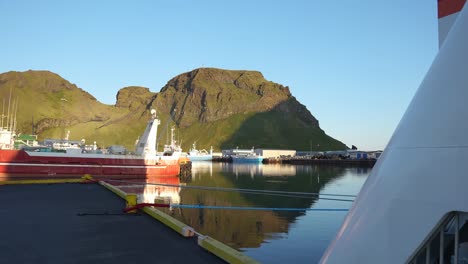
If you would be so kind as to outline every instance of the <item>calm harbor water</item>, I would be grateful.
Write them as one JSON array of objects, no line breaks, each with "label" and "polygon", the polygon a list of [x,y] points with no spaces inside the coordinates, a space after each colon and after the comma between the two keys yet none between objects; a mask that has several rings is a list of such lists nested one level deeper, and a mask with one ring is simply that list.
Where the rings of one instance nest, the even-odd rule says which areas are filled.
[{"label": "calm harbor water", "polygon": [[[356,195],[372,169],[368,168],[321,166],[300,166],[273,164],[267,165],[200,162],[193,162],[191,182],[181,183],[178,178],[162,178],[155,180],[148,180],[145,185],[124,184],[123,191],[140,193],[140,201],[150,203],[163,201],[178,204],[228,206],[269,207],[312,208],[350,208],[352,202],[319,199],[311,196],[297,197],[279,196],[208,190],[151,185],[151,183],[182,184],[189,186],[201,186],[298,192]],[[202,234],[208,235],[226,244],[263,263],[317,263],[339,228],[347,212],[291,211],[244,211],[224,209],[187,209],[173,208],[172,210],[164,209],[167,213],[189,225]],[[341,199],[350,199],[348,196]]]}]

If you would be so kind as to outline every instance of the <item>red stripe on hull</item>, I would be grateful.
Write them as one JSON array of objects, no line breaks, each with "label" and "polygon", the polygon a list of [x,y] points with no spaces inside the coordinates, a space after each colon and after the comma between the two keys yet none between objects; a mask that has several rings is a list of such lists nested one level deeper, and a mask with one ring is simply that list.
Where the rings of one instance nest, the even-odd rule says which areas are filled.
[{"label": "red stripe on hull", "polygon": [[65,154],[51,154],[52,156],[42,156],[28,155],[28,153],[22,150],[0,150],[0,173],[4,174],[3,178],[31,177],[40,176],[45,178],[68,176],[81,176],[85,174],[90,174],[96,177],[121,178],[140,178],[164,176],[177,176],[180,172],[180,166],[178,160],[146,160],[142,158],[129,158],[114,156],[110,157],[85,157],[70,157]]},{"label": "red stripe on hull", "polygon": [[438,18],[441,18],[458,12],[461,11],[466,1],[467,0],[438,0]]}]

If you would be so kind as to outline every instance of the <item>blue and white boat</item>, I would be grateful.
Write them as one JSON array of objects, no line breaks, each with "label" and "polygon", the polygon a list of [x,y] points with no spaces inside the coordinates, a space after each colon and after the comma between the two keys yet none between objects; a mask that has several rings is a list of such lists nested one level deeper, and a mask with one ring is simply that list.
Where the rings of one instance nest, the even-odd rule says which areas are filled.
[{"label": "blue and white boat", "polygon": [[204,149],[202,150],[198,150],[196,149],[196,145],[197,144],[193,143],[192,147],[188,153],[187,157],[192,161],[211,161],[212,159],[213,148],[211,147],[209,152]]},{"label": "blue and white boat", "polygon": [[234,150],[234,154],[232,155],[231,156],[233,162],[238,163],[262,163],[263,160],[263,156],[256,154],[253,147],[251,150],[240,150],[238,149]]}]

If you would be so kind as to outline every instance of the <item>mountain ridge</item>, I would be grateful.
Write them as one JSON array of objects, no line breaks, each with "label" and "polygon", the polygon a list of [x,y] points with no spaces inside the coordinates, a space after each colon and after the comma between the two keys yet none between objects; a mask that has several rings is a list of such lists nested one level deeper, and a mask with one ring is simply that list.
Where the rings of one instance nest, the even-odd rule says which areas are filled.
[{"label": "mountain ridge", "polygon": [[114,144],[124,145],[131,150],[136,139],[143,131],[152,108],[156,108],[162,125],[159,130],[159,148],[165,142],[169,125],[176,125],[182,145],[186,151],[194,141],[202,148],[213,146],[217,149],[235,147],[259,147],[309,149],[313,141],[315,149],[346,149],[344,144],[330,137],[320,128],[318,120],[291,93],[289,87],[266,80],[259,71],[227,70],[212,68],[198,68],[171,78],[159,92],[151,92],[148,87],[130,86],[122,88],[117,92],[115,105],[108,105],[101,103],[93,96],[55,73],[48,71],[7,72],[0,74],[0,96],[5,100],[12,91],[12,100],[18,103],[18,131],[30,134],[32,126],[40,138],[63,138],[66,130],[71,130],[71,138],[90,138],[102,146]]}]

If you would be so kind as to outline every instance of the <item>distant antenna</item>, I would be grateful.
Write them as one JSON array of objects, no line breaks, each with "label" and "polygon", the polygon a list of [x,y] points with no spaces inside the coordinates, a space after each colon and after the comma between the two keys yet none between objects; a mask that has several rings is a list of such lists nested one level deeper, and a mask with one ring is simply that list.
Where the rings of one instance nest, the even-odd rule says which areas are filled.
[{"label": "distant antenna", "polygon": [[18,96],[16,99],[16,106],[14,112],[14,121],[13,130],[11,131],[16,131],[17,127],[17,114],[19,102]]},{"label": "distant antenna", "polygon": [[34,128],[34,114],[32,114],[32,135],[36,134],[35,133]]},{"label": "distant antenna", "polygon": [[9,125],[10,112],[11,96],[12,88],[10,88],[10,92],[8,106],[7,121],[7,128],[9,128],[10,124]]},{"label": "distant antenna", "polygon": [[4,115],[5,100],[3,97],[2,111],[1,122],[1,129],[5,128],[4,127],[3,122],[5,116]]},{"label": "distant antenna", "polygon": [[12,110],[11,112],[10,121],[8,129],[11,131],[13,131],[14,130],[15,118],[16,101],[17,100],[13,100]]},{"label": "distant antenna", "polygon": [[165,126],[159,135],[156,141],[158,145],[160,140],[160,139],[165,131],[166,133],[166,143],[168,140],[168,133],[167,129],[170,122],[174,119],[176,110],[175,108],[172,112],[171,116],[168,119],[165,125]]}]

